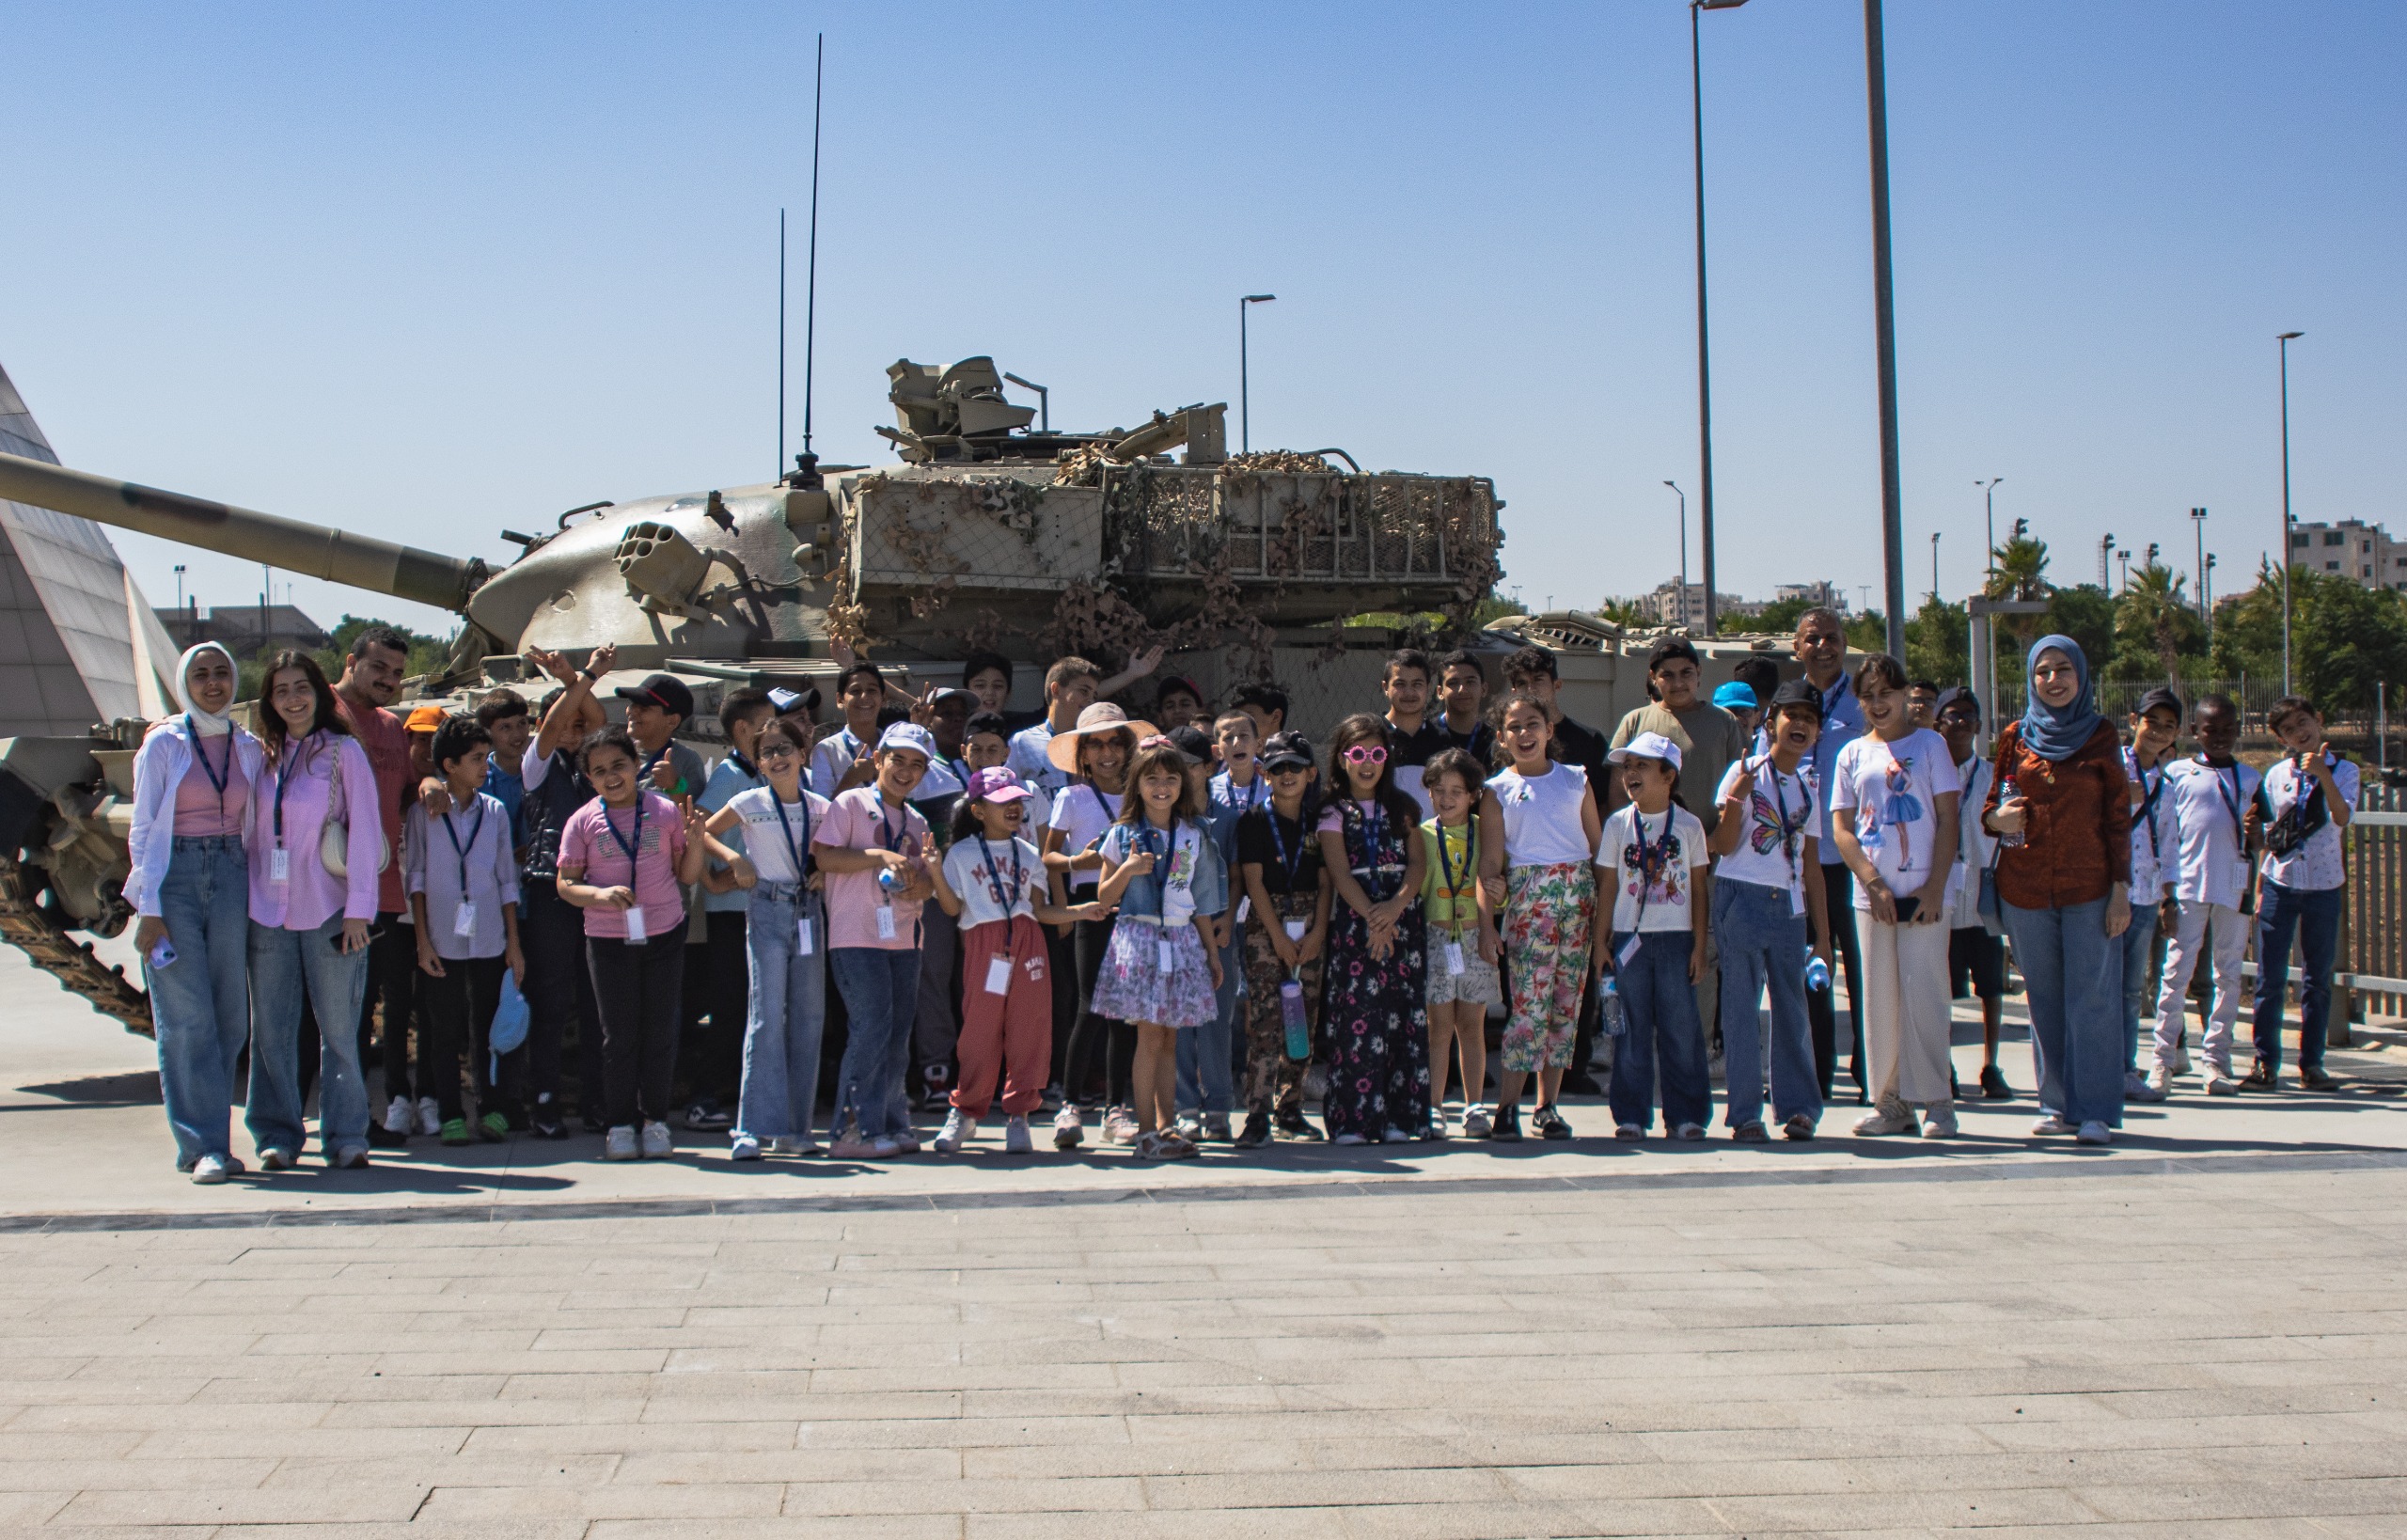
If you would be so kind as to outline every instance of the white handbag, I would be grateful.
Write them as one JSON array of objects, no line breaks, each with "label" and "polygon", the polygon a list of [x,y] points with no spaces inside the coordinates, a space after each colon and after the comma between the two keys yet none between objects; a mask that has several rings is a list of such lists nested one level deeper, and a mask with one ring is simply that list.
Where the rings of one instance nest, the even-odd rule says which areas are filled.
[{"label": "white handbag", "polygon": [[[345,779],[338,747],[330,775],[329,812],[322,827],[320,850],[322,863],[330,875],[347,878],[349,830],[345,804]],[[380,874],[389,865],[391,856],[390,841],[379,826],[379,852],[377,871]]]}]

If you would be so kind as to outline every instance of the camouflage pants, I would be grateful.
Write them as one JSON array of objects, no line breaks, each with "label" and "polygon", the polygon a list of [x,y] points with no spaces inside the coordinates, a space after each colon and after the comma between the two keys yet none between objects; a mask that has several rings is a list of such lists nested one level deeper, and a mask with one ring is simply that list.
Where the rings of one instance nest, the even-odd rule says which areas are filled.
[{"label": "camouflage pants", "polygon": [[[1291,917],[1310,922],[1318,895],[1273,895],[1277,914],[1253,913],[1244,934],[1245,988],[1241,1002],[1246,1032],[1246,1067],[1243,1099],[1248,1115],[1301,1113],[1301,1084],[1308,1061],[1287,1058],[1279,988],[1289,977],[1271,943],[1269,928]],[[1321,1002],[1322,963],[1315,958],[1299,970],[1308,1019],[1316,1032]]]}]

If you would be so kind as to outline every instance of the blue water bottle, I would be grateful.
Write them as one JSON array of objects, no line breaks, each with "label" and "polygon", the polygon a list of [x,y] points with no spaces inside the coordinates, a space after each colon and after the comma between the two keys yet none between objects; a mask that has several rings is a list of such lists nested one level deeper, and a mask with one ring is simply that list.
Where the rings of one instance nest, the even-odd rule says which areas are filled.
[{"label": "blue water bottle", "polygon": [[898,890],[902,885],[902,875],[892,867],[882,867],[878,873],[878,883],[882,891],[889,895]]},{"label": "blue water bottle", "polygon": [[1608,972],[1601,981],[1598,998],[1601,1033],[1608,1037],[1618,1037],[1624,1034],[1626,1028],[1625,1006],[1618,990],[1617,979]]},{"label": "blue water bottle", "polygon": [[1286,1058],[1300,1062],[1309,1059],[1311,1048],[1303,988],[1298,977],[1293,976],[1280,985],[1280,1006],[1284,1034]]},{"label": "blue water bottle", "polygon": [[1829,966],[1809,946],[1806,952],[1805,982],[1810,990],[1817,992],[1827,991],[1831,984],[1831,975]]}]

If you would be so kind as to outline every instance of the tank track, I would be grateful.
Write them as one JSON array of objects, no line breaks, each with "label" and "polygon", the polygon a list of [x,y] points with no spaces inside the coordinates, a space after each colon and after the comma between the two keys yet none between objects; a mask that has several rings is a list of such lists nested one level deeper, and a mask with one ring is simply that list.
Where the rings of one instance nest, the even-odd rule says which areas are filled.
[{"label": "tank track", "polygon": [[149,997],[127,979],[121,967],[102,963],[88,943],[75,941],[54,924],[37,899],[41,884],[28,881],[25,868],[14,857],[0,856],[0,937],[24,952],[38,967],[56,979],[65,989],[86,999],[97,1012],[120,1021],[128,1031],[148,1037],[155,1034]]}]

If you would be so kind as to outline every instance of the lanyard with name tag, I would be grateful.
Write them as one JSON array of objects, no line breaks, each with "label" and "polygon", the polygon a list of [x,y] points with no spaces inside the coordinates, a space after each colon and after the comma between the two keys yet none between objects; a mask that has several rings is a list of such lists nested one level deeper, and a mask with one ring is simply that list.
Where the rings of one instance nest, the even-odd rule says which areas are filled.
[{"label": "lanyard with name tag", "polygon": [[[290,851],[283,842],[283,813],[285,797],[291,775],[299,769],[302,760],[304,745],[296,743],[290,748],[289,757],[280,757],[276,771],[276,790],[274,801],[274,845],[271,851],[270,880],[276,884],[289,884],[291,877]],[[329,805],[332,797],[332,783],[330,779]],[[338,777],[341,771],[338,763],[335,773]]]},{"label": "lanyard with name tag", "polygon": [[[802,888],[808,877],[809,850],[811,839],[811,812],[807,793],[797,794],[802,815],[802,839],[796,843],[783,806],[773,788],[769,789],[769,800],[777,816],[794,870],[798,909],[807,900],[807,891]],[[812,924],[809,914],[798,914],[796,918],[795,947],[797,955],[810,955],[813,951]]]},{"label": "lanyard with name tag", "polygon": [[[631,895],[637,891],[638,867],[637,856],[641,846],[641,832],[644,811],[643,795],[639,794],[635,803],[635,814],[630,835],[621,835],[606,805],[601,815],[606,828],[629,861],[628,888]],[[632,904],[624,910],[625,940],[631,944],[644,944],[649,938],[643,908],[640,904]]]},{"label": "lanyard with name tag", "polygon": [[467,852],[475,847],[484,818],[484,807],[480,798],[467,840],[464,844],[458,834],[454,817],[450,812],[444,815],[445,827],[458,860],[459,883],[459,904],[454,917],[453,933],[457,938],[472,938],[475,935],[478,906],[470,895]]}]

